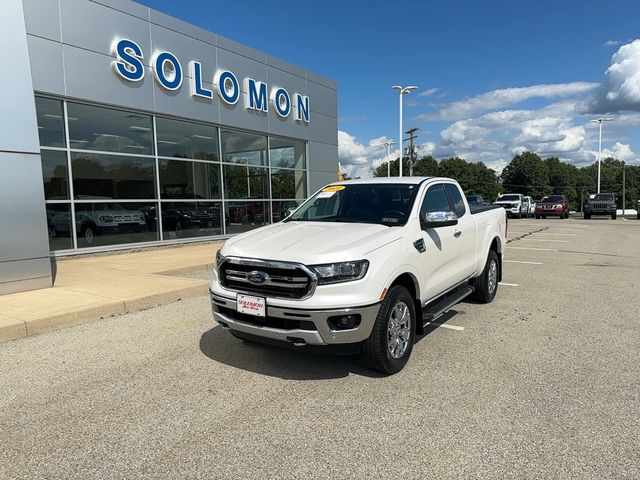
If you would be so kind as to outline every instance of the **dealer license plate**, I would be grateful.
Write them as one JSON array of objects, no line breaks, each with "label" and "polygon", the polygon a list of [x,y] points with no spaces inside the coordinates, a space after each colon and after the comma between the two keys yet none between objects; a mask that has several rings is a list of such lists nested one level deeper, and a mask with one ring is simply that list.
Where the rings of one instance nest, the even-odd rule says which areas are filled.
[{"label": "dealer license plate", "polygon": [[266,313],[266,299],[262,297],[259,297],[241,294],[237,294],[236,304],[236,308],[239,313],[249,314],[254,316],[265,317]]}]

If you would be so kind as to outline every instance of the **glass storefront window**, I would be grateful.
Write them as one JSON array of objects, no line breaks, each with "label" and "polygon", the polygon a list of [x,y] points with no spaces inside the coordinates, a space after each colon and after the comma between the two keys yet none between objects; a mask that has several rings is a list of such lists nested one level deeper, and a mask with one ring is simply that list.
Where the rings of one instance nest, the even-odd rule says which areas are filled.
[{"label": "glass storefront window", "polygon": [[72,249],[73,247],[71,219],[71,211],[70,204],[66,203],[62,204],[52,204],[46,203],[46,210],[50,251]]},{"label": "glass storefront window", "polygon": [[267,137],[265,136],[227,130],[221,130],[222,152],[222,157],[224,162],[263,166],[268,166],[267,149]]},{"label": "glass storefront window", "polygon": [[139,202],[132,203],[102,202],[94,203],[75,203],[76,217],[76,228],[78,248],[155,241],[159,240],[156,215],[157,203]]},{"label": "glass storefront window", "polygon": [[294,200],[284,200],[280,201],[272,201],[272,219],[274,223],[278,222],[282,220],[287,217],[290,212],[295,209],[302,204],[302,201]]},{"label": "glass storefront window", "polygon": [[259,167],[223,165],[225,192],[225,197],[231,199],[249,199],[254,198],[258,199],[269,198],[269,182],[268,169]]},{"label": "glass storefront window", "polygon": [[271,137],[270,140],[270,161],[272,167],[276,167],[296,169],[302,169],[306,168],[306,143],[302,141],[297,141]]},{"label": "glass storefront window", "polygon": [[41,150],[41,160],[42,164],[45,199],[52,200],[69,199],[69,184],[68,175],[67,154],[65,151],[49,150]]},{"label": "glass storefront window", "polygon": [[144,158],[125,156],[92,154],[77,152],[72,152],[71,156],[72,164],[74,192],[76,199],[136,199],[140,198],[149,199],[156,198],[155,179],[155,160],[151,158]]},{"label": "glass storefront window", "polygon": [[67,102],[70,146],[73,149],[93,150],[125,153],[143,155],[153,155],[153,141],[151,116],[143,114],[112,109],[108,108]]},{"label": "glass storefront window", "polygon": [[306,198],[306,172],[299,170],[272,169],[271,172],[272,198],[277,199],[281,198],[292,199],[302,199]]},{"label": "glass storefront window", "polygon": [[222,235],[223,231],[222,226],[222,209],[221,202],[161,202],[162,214],[162,220],[163,236],[166,240],[218,235]]},{"label": "glass storefront window", "polygon": [[269,206],[269,202],[248,201],[242,202],[225,202],[225,208],[227,223],[227,233],[232,234],[245,232],[270,223]]},{"label": "glass storefront window", "polygon": [[72,102],[35,96],[39,129],[44,188],[51,251],[73,249],[72,228],[75,222],[78,248],[84,248],[186,238],[214,236],[244,232],[285,218],[288,212],[299,205],[307,197],[307,145],[305,141],[273,137],[171,118],[154,117],[147,114]]},{"label": "glass storefront window", "polygon": [[194,162],[175,160],[167,160],[159,159],[160,193],[162,199],[216,199],[220,198],[220,165],[211,163],[201,162]]},{"label": "glass storefront window", "polygon": [[58,147],[66,147],[63,110],[63,105],[62,101],[43,97],[35,97],[35,101],[38,125],[39,139],[41,146]]},{"label": "glass storefront window", "polygon": [[162,118],[156,118],[157,151],[159,156],[197,159],[214,161],[218,161],[218,133],[216,127],[208,126],[194,123]]}]

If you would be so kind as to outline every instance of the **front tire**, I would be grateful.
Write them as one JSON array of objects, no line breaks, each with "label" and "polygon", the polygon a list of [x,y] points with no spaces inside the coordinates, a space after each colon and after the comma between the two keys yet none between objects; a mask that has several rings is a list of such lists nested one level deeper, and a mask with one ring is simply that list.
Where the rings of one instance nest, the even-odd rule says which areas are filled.
[{"label": "front tire", "polygon": [[362,361],[367,367],[388,375],[396,373],[404,368],[411,354],[416,330],[416,316],[414,300],[409,292],[404,286],[396,285],[389,289],[382,303],[369,338],[363,342],[361,356]]},{"label": "front tire", "polygon": [[618,219],[617,218],[617,213],[618,212],[614,213],[611,215],[611,219],[614,220]]},{"label": "front tire", "polygon": [[497,292],[499,279],[499,259],[498,255],[494,250],[490,250],[487,259],[484,270],[480,276],[475,278],[473,282],[474,291],[470,298],[482,303],[491,303],[495,297]]}]

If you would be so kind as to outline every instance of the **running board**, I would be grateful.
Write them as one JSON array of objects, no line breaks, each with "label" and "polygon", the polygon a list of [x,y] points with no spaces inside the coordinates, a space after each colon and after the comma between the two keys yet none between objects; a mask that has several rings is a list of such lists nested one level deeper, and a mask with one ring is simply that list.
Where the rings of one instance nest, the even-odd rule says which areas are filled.
[{"label": "running board", "polygon": [[463,284],[444,295],[438,300],[432,304],[423,307],[423,320],[424,324],[433,321],[445,313],[475,290],[467,284]]}]

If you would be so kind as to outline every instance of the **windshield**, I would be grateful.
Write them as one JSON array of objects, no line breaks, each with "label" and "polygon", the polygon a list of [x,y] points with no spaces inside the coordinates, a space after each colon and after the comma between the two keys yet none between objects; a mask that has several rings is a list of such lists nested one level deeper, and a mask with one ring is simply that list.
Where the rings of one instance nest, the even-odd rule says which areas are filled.
[{"label": "windshield", "polygon": [[559,196],[555,195],[557,196],[549,196],[542,198],[541,202],[544,203],[562,203],[564,202],[564,198],[563,196]]},{"label": "windshield", "polygon": [[518,201],[520,200],[520,196],[518,195],[504,195],[499,197],[498,196],[498,201]]},{"label": "windshield", "polygon": [[404,184],[373,184],[364,184],[333,185],[326,187],[304,203],[294,214],[284,221],[348,222],[380,224],[390,226],[404,226],[407,221],[418,190],[418,185]]},{"label": "windshield", "polygon": [[613,200],[613,194],[596,194],[594,198],[594,200],[602,201],[606,201]]}]

